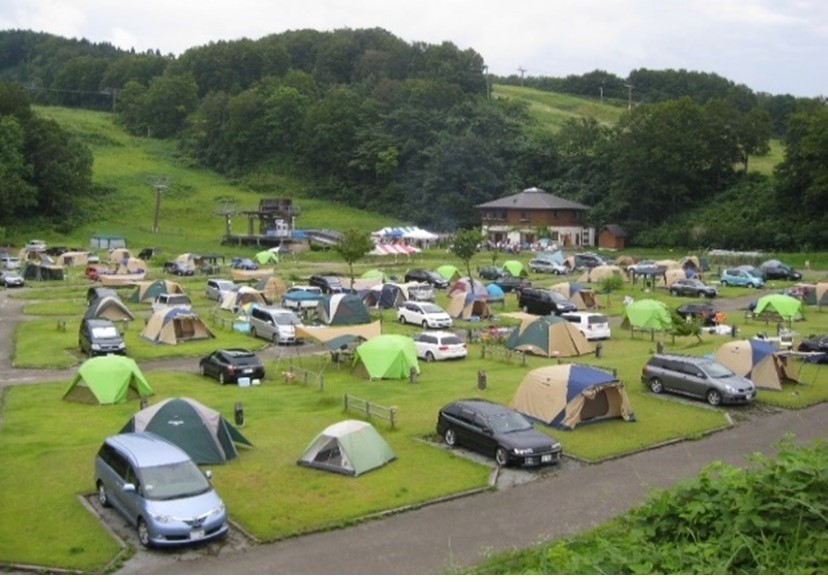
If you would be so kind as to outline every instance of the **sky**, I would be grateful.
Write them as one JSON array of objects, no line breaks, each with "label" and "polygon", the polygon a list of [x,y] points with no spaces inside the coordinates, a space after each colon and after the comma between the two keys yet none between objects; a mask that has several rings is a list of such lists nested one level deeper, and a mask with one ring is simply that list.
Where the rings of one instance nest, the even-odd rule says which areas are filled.
[{"label": "sky", "polygon": [[112,44],[122,49],[153,50],[178,55],[190,48],[221,40],[254,39],[288,30],[307,29],[330,31],[339,29],[382,28],[406,42],[451,43],[480,53],[491,74],[559,77],[603,70],[625,78],[633,69],[678,69],[714,73],[759,92],[807,97],[828,96],[828,0],[512,0],[303,0],[140,0],[1,0],[0,5],[0,30],[23,29]]}]

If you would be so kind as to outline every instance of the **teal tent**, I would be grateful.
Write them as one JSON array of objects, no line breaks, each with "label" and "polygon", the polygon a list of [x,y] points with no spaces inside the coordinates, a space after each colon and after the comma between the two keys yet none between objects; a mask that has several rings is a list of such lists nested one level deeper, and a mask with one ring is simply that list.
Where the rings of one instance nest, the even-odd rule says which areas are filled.
[{"label": "teal tent", "polygon": [[395,453],[373,426],[365,422],[356,420],[345,420],[328,427],[315,437],[298,460],[299,465],[355,476],[380,467],[396,458]]},{"label": "teal tent", "polygon": [[217,412],[190,398],[169,398],[135,413],[120,432],[151,432],[163,437],[183,449],[198,464],[221,464],[238,456],[236,444],[253,446],[246,438]]},{"label": "teal tent", "polygon": [[361,298],[357,295],[341,293],[331,295],[326,295],[321,298],[317,306],[317,313],[322,322],[328,325],[351,325],[367,323],[371,323],[371,317],[365,304]]}]

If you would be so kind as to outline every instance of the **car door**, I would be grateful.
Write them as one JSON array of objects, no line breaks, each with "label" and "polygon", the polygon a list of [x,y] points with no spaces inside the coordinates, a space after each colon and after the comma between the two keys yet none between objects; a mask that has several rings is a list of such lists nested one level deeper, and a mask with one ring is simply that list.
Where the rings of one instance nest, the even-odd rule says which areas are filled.
[{"label": "car door", "polygon": [[707,377],[697,365],[688,362],[679,363],[681,374],[679,374],[681,390],[684,394],[699,398],[703,398],[707,391]]},{"label": "car door", "polygon": [[129,501],[128,497],[129,493],[123,490],[124,484],[128,482],[127,479],[130,468],[128,460],[118,451],[111,447],[107,447],[108,449],[105,453],[105,462],[108,468],[106,477],[104,477],[107,494],[111,504],[124,515],[129,516]]}]

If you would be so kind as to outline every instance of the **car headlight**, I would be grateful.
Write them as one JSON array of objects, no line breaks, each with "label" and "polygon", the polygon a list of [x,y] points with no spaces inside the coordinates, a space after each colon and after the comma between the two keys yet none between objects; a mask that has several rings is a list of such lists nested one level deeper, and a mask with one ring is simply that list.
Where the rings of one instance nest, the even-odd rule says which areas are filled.
[{"label": "car headlight", "polygon": [[225,506],[223,502],[220,503],[220,504],[211,510],[205,515],[207,516],[218,515],[224,512],[225,510]]},{"label": "car headlight", "polygon": [[119,349],[124,349],[125,347],[125,342],[120,342],[118,346]]},{"label": "car headlight", "polygon": [[164,524],[174,522],[176,519],[172,516],[164,514],[158,514],[150,513],[149,515],[155,522]]},{"label": "car headlight", "polygon": [[93,350],[97,350],[101,349],[101,348],[100,344],[94,343],[93,344],[92,342],[91,347]]},{"label": "car headlight", "polygon": [[513,451],[515,455],[528,455],[533,453],[533,449],[531,448],[522,449],[514,448]]}]

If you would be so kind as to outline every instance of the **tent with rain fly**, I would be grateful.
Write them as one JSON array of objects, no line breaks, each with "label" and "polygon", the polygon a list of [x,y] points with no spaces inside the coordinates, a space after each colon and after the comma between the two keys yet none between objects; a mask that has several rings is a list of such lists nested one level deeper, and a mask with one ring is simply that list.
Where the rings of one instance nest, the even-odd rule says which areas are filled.
[{"label": "tent with rain fly", "polygon": [[611,374],[601,369],[580,365],[566,364],[538,368],[531,371],[526,375],[518,387],[509,405],[523,414],[553,427],[563,429],[573,429],[581,423],[618,418],[628,421],[635,420],[623,383]]},{"label": "tent with rain fly", "polygon": [[84,266],[88,264],[89,260],[89,252],[71,251],[67,251],[58,256],[55,262],[57,266]]},{"label": "tent with rain fly", "polygon": [[[356,325],[328,327],[329,326],[296,326],[296,334],[297,338],[306,338],[314,340],[321,344],[327,344],[345,336],[350,336],[351,339],[356,338],[367,340],[374,338],[381,335],[381,323],[378,319],[370,323]],[[345,343],[351,342],[350,339]]]},{"label": "tent with rain fly", "polygon": [[412,368],[418,373],[420,372],[415,346],[412,337],[389,334],[375,337],[359,345],[355,351],[353,374],[370,379],[404,379],[408,378]]},{"label": "tent with rain fly", "polygon": [[275,303],[287,290],[287,285],[282,280],[275,276],[269,276],[261,278],[255,285],[254,288],[258,291],[271,303]]},{"label": "tent with rain fly", "polygon": [[615,265],[598,265],[580,276],[577,281],[581,283],[589,282],[594,283],[599,282],[605,279],[617,276],[623,280],[626,279],[626,274],[621,268]]},{"label": "tent with rain fly", "polygon": [[664,331],[672,329],[672,319],[666,305],[660,301],[649,299],[644,299],[628,304],[624,310],[624,316],[621,326],[628,329],[630,328],[655,331]]},{"label": "tent with rain fly", "polygon": [[63,267],[27,262],[21,272],[21,276],[28,281],[40,281],[65,280],[65,272]]},{"label": "tent with rain fly", "polygon": [[130,310],[126,307],[118,296],[100,296],[89,305],[84,315],[83,319],[106,319],[113,322],[120,321],[133,321],[134,317]]},{"label": "tent with rain fly", "polygon": [[581,284],[573,282],[563,282],[552,286],[550,289],[560,293],[565,297],[571,300],[579,310],[585,310],[598,308],[599,306],[596,294],[593,290],[582,286]]},{"label": "tent with rain fly", "polygon": [[509,349],[528,352],[536,355],[548,357],[572,357],[595,352],[595,346],[589,342],[575,325],[559,317],[552,315],[522,320],[520,326],[514,330],[505,342],[505,347]]},{"label": "tent with rain fly", "polygon": [[87,403],[115,404],[152,395],[153,391],[134,360],[125,356],[110,355],[105,357],[90,358],[81,365],[63,396],[65,400]]},{"label": "tent with rain fly", "polygon": [[820,282],[813,285],[809,285],[806,292],[803,300],[806,305],[813,305],[824,306],[828,305],[828,282]]},{"label": "tent with rain fly", "polygon": [[517,260],[508,260],[503,263],[502,268],[515,277],[524,276],[528,274],[524,264]]},{"label": "tent with rain fly", "polygon": [[317,314],[322,323],[329,325],[353,325],[367,323],[371,323],[371,317],[363,301],[359,296],[350,294],[339,293],[331,295],[326,295],[321,298],[317,306]]},{"label": "tent with rain fly", "polygon": [[802,301],[791,296],[779,294],[771,294],[760,297],[753,311],[755,317],[759,318],[764,316],[768,316],[790,322],[804,318],[804,310]]},{"label": "tent with rain fly", "polygon": [[173,345],[186,341],[204,339],[209,339],[215,337],[213,333],[200,318],[196,313],[188,309],[179,307],[173,307],[154,312],[139,336],[155,343],[163,343]]},{"label": "tent with rain fly", "polygon": [[663,284],[667,287],[680,280],[688,278],[685,272],[683,269],[668,269],[664,272],[663,279]]},{"label": "tent with rain fly", "polygon": [[456,280],[448,289],[447,295],[453,295],[456,291],[460,291],[473,294],[481,298],[485,298],[489,295],[485,284],[482,280],[476,279],[469,279],[469,277],[463,277]]},{"label": "tent with rain fly", "polygon": [[114,274],[119,275],[139,274],[146,273],[148,269],[146,262],[142,259],[130,257],[126,259],[119,261],[116,267]]},{"label": "tent with rain fly", "polygon": [[177,282],[169,280],[157,280],[149,282],[139,282],[130,299],[131,302],[152,303],[155,297],[161,294],[184,294],[184,290]]},{"label": "tent with rain fly", "polygon": [[782,390],[782,381],[786,379],[798,381],[798,375],[795,369],[791,358],[778,351],[773,344],[759,339],[747,339],[728,342],[719,347],[713,354],[713,358],[736,373],[753,381],[757,388],[764,388]]},{"label": "tent with rain fly", "polygon": [[134,414],[120,432],[151,432],[163,437],[183,449],[198,464],[222,464],[238,456],[237,444],[252,446],[252,444],[218,412],[191,398],[168,398]]},{"label": "tent with rain fly", "polygon": [[259,291],[252,287],[246,285],[242,285],[235,290],[227,293],[221,303],[220,308],[226,310],[237,312],[248,310],[254,303],[262,306],[267,305],[267,301],[264,295]]},{"label": "tent with rain fly", "polygon": [[460,272],[458,268],[452,265],[443,265],[437,268],[435,271],[445,279],[450,282],[460,277]]},{"label": "tent with rain fly", "polygon": [[488,304],[488,296],[482,297],[463,291],[456,291],[451,294],[449,302],[445,310],[452,318],[457,319],[468,320],[473,317],[486,318],[490,316],[490,310]]},{"label": "tent with rain fly", "polygon": [[388,444],[379,434],[373,426],[365,422],[356,420],[344,420],[328,427],[316,436],[305,450],[297,462],[301,466],[316,468],[352,476],[358,476],[366,472],[380,467],[395,459],[396,455]]},{"label": "tent with rain fly", "polygon": [[397,307],[407,300],[404,290],[399,285],[392,283],[385,283],[380,288],[376,303],[376,307],[380,309],[389,309]]},{"label": "tent with rain fly", "polygon": [[126,260],[132,257],[133,255],[128,249],[124,248],[110,248],[108,255],[108,260],[111,262],[121,262]]}]

